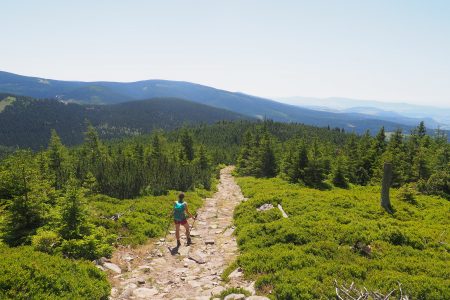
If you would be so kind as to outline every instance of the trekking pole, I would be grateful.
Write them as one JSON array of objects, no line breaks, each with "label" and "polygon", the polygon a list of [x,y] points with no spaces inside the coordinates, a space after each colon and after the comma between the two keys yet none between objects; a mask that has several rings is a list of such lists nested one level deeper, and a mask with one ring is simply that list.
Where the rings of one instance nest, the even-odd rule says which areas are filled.
[{"label": "trekking pole", "polygon": [[197,221],[198,213],[196,213],[194,217],[194,221],[191,226],[191,229],[193,229],[196,219]]}]

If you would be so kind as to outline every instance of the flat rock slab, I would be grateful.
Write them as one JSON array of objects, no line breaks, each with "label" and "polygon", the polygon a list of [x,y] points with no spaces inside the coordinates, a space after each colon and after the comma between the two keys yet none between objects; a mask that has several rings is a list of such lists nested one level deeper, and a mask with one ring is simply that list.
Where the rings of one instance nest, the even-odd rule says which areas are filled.
[{"label": "flat rock slab", "polygon": [[115,264],[107,262],[106,261],[103,265],[103,267],[114,272],[118,274],[121,274],[122,272],[121,268]]},{"label": "flat rock slab", "polygon": [[167,262],[164,258],[160,257],[162,258],[156,258],[150,263],[153,264],[166,264]]},{"label": "flat rock slab", "polygon": [[244,294],[231,294],[227,295],[224,299],[225,300],[242,300],[246,298]]},{"label": "flat rock slab", "polygon": [[198,263],[199,264],[205,264],[206,262],[206,255],[200,251],[198,250],[193,253],[189,253],[189,259],[190,259]]},{"label": "flat rock slab", "polygon": [[247,297],[246,300],[271,300],[267,297],[261,296],[257,296],[255,295],[253,296]]},{"label": "flat rock slab", "polygon": [[241,269],[239,268],[235,269],[232,273],[229,274],[228,278],[237,278],[242,277],[243,273]]},{"label": "flat rock slab", "polygon": [[138,288],[133,291],[133,296],[134,296],[141,299],[151,299],[151,297],[157,294],[158,294],[158,290],[154,288],[146,288],[142,287],[144,288]]}]

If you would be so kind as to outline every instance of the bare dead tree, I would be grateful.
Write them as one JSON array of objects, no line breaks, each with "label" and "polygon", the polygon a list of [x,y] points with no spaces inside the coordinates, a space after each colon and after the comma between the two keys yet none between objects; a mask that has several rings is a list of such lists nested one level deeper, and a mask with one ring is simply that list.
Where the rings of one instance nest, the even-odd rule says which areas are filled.
[{"label": "bare dead tree", "polygon": [[384,163],[382,184],[381,199],[381,205],[387,212],[392,213],[392,207],[390,201],[390,188],[392,177],[392,164],[388,162],[387,162],[385,163]]},{"label": "bare dead tree", "polygon": [[387,300],[394,299],[403,300],[407,300],[411,299],[406,295],[404,295],[401,287],[401,283],[398,283],[399,286],[398,291],[398,295],[393,298],[395,293],[398,289],[394,289],[385,295],[377,291],[368,291],[364,286],[362,289],[358,289],[352,281],[350,286],[346,287],[338,284],[337,280],[334,280],[334,282],[336,293],[336,299],[341,300]]}]

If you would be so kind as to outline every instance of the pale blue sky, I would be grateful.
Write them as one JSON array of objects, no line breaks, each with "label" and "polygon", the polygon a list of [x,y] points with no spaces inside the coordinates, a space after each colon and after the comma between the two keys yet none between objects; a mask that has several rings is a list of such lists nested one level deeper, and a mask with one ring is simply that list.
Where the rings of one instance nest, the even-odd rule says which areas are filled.
[{"label": "pale blue sky", "polygon": [[91,81],[96,80],[127,81],[154,79],[184,80],[265,97],[302,96],[325,97],[334,96],[450,106],[450,1],[363,1],[312,1],[216,0],[100,1],[0,0],[1,22],[0,70],[54,79]]}]

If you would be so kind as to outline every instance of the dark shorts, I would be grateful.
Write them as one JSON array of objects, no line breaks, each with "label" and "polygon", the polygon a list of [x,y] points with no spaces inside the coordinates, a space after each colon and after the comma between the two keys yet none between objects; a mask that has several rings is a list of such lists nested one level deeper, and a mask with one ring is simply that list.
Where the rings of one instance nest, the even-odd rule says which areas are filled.
[{"label": "dark shorts", "polygon": [[185,219],[181,221],[175,220],[174,221],[175,224],[185,225],[187,223],[187,219]]}]

